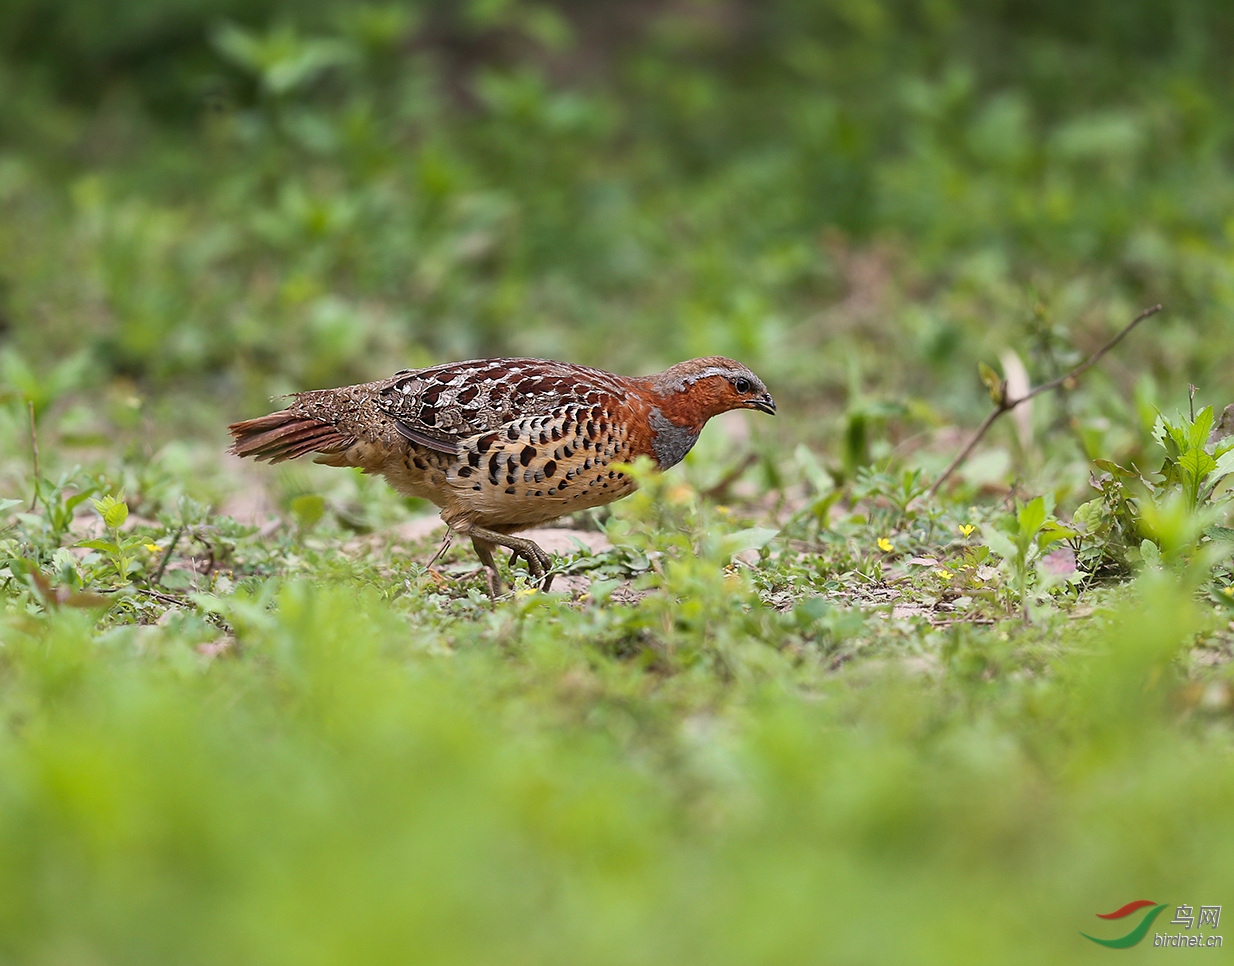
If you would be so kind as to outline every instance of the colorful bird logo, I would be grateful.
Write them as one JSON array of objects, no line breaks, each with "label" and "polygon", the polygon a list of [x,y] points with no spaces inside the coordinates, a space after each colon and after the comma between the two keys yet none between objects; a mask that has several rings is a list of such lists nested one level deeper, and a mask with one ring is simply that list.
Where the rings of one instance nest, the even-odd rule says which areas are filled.
[{"label": "colorful bird logo", "polygon": [[1135,900],[1108,914],[1097,914],[1099,918],[1111,920],[1124,918],[1146,907],[1153,907],[1141,920],[1138,925],[1125,935],[1114,939],[1103,939],[1080,933],[1086,938],[1096,943],[1110,948],[1123,949],[1133,946],[1142,940],[1161,911],[1166,908],[1165,904],[1158,904],[1148,900]]}]

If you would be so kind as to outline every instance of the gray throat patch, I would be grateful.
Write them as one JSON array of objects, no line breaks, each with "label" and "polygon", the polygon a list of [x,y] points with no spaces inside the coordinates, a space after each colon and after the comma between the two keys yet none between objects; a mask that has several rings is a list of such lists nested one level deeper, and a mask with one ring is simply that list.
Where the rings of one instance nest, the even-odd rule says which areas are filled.
[{"label": "gray throat patch", "polygon": [[668,469],[681,461],[697,441],[699,433],[688,426],[682,426],[674,423],[664,416],[659,407],[652,407],[650,415],[650,425],[654,432],[653,450],[660,469]]}]

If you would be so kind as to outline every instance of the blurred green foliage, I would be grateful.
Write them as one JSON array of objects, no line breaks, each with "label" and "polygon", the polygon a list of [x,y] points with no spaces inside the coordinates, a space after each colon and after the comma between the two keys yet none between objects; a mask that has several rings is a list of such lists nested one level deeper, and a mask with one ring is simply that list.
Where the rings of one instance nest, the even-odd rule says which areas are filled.
[{"label": "blurred green foliage", "polygon": [[[1221,903],[1234,808],[1230,439],[1207,438],[1232,389],[1234,292],[1234,8],[1222,0],[804,0],[351,2],[340,0],[7,0],[0,9],[0,963],[1079,962],[1095,915],[1147,894],[1167,903]],[[756,432],[712,425],[683,466],[579,526],[603,530],[609,546],[555,558],[555,569],[590,588],[577,598],[529,590],[492,605],[468,556],[452,550],[432,572],[433,539],[400,530],[420,507],[368,478],[307,466],[255,471],[220,461],[227,421],[261,412],[268,394],[373,378],[399,368],[476,355],[539,354],[633,372],[715,352],[747,361],[772,387],[782,415]],[[1167,305],[1080,381],[1004,419],[937,499],[927,488],[990,402],[982,380],[1044,382],[1068,371],[1149,303]]]},{"label": "blurred green foliage", "polygon": [[1090,344],[1143,304],[1168,296],[1169,312],[1149,374],[1158,386],[1186,377],[1210,385],[1232,362],[1219,336],[1230,305],[1230,68],[1221,42],[1234,36],[1234,16],[1222,2],[1048,3],[703,3],[623,12],[624,4],[464,4],[81,3],[17,0],[0,15],[3,153],[0,157],[4,314],[23,353],[47,357],[86,345],[104,367],[160,389],[226,378],[246,394],[360,377],[381,361],[524,352],[644,367],[707,351],[738,355],[768,370],[797,398],[847,398],[857,378],[867,392],[927,395],[936,407],[972,401],[971,368],[983,355],[1031,337],[1033,370],[1048,370],[1070,346]]}]

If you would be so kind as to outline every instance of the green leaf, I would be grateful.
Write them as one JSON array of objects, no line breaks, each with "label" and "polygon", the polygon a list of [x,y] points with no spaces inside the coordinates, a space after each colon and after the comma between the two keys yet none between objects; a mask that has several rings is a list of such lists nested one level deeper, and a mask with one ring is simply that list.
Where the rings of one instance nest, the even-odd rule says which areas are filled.
[{"label": "green leaf", "polygon": [[1005,399],[1006,386],[1004,381],[994,369],[983,362],[978,365],[981,382],[986,386],[992,401],[996,406],[1002,406]]},{"label": "green leaf", "polygon": [[64,505],[67,510],[72,510],[83,503],[92,496],[93,492],[97,492],[97,486],[91,486],[72,496],[64,499]]},{"label": "green leaf", "polygon": [[1038,496],[1019,508],[1017,512],[1017,520],[1020,536],[1032,538],[1039,531],[1046,519],[1047,511],[1043,497]]},{"label": "green leaf", "polygon": [[1161,559],[1160,550],[1156,543],[1146,538],[1141,541],[1140,548],[1141,557],[1148,566],[1158,567],[1161,565]]},{"label": "green leaf", "polygon": [[107,526],[114,529],[122,526],[127,519],[129,511],[122,492],[117,496],[108,495],[99,500],[92,500],[93,506],[100,515]]},{"label": "green leaf", "polygon": [[1099,529],[1104,521],[1104,501],[1099,498],[1087,502],[1076,508],[1072,516],[1073,522],[1082,533],[1090,534]]},{"label": "green leaf", "polygon": [[1061,524],[1056,521],[1048,521],[1042,525],[1037,537],[1039,546],[1044,549],[1053,543],[1063,540],[1073,539],[1081,535],[1079,531]]},{"label": "green leaf", "polygon": [[113,541],[97,538],[79,542],[76,546],[97,550],[109,554],[118,554],[122,549]]},{"label": "green leaf", "polygon": [[1139,476],[1135,471],[1127,469],[1112,461],[1105,459],[1094,459],[1093,464],[1100,469],[1118,478],[1129,479]]},{"label": "green leaf", "polygon": [[1234,472],[1234,447],[1224,451],[1215,461],[1215,466],[1213,471],[1218,479],[1222,478],[1230,473]]},{"label": "green leaf", "polygon": [[182,570],[167,570],[163,575],[160,581],[161,586],[166,589],[171,591],[182,590],[186,590],[194,586],[194,582],[189,572]]},{"label": "green leaf", "polygon": [[215,30],[212,39],[216,50],[225,58],[246,72],[256,77],[269,92],[276,95],[283,95],[305,85],[326,69],[353,60],[354,52],[346,43],[333,39],[314,39],[302,37],[289,25],[274,27],[264,35],[248,32],[233,24],[226,23]]},{"label": "green leaf", "polygon": [[794,458],[810,486],[820,495],[827,495],[835,490],[834,480],[831,476],[823,467],[813,452],[803,444],[799,444],[794,451]]},{"label": "green leaf", "polygon": [[772,540],[780,531],[776,529],[759,527],[753,527],[725,535],[721,543],[721,555],[728,557],[747,550],[760,549]]},{"label": "green leaf", "polygon": [[1188,428],[1187,433],[1189,449],[1203,449],[1206,443],[1213,424],[1213,408],[1209,405],[1197,413],[1195,419]]},{"label": "green leaf", "polygon": [[225,601],[215,594],[200,592],[188,595],[199,609],[206,613],[226,615],[227,611],[227,605]]},{"label": "green leaf", "polygon": [[839,490],[835,490],[815,501],[811,506],[811,511],[815,517],[821,524],[826,525],[829,520],[831,507],[835,505],[843,497],[843,491]]},{"label": "green leaf", "polygon": [[1179,455],[1187,449],[1187,439],[1183,430],[1175,426],[1158,413],[1153,432],[1154,436],[1160,441],[1170,459],[1177,459]]},{"label": "green leaf", "polygon": [[1217,468],[1217,461],[1202,449],[1190,449],[1179,458],[1178,465],[1189,481],[1194,485],[1200,483],[1212,472]]},{"label": "green leaf", "polygon": [[1017,546],[1007,536],[992,528],[983,528],[983,535],[986,544],[993,553],[1006,560],[1015,560],[1018,556]]},{"label": "green leaf", "polygon": [[319,522],[324,515],[326,507],[325,498],[318,494],[303,494],[294,498],[290,502],[290,509],[298,524],[304,529],[310,529]]}]

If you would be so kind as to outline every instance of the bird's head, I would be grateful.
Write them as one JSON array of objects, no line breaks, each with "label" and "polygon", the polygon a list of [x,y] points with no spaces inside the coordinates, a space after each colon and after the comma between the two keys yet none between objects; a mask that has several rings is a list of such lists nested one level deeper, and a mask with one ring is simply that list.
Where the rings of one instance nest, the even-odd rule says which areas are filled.
[{"label": "bird's head", "polygon": [[735,409],[752,409],[773,415],[777,412],[775,402],[761,379],[747,367],[733,360],[722,357],[706,357],[681,362],[648,379],[652,391],[662,401],[658,404],[669,417],[684,417],[700,425],[713,416]]}]

